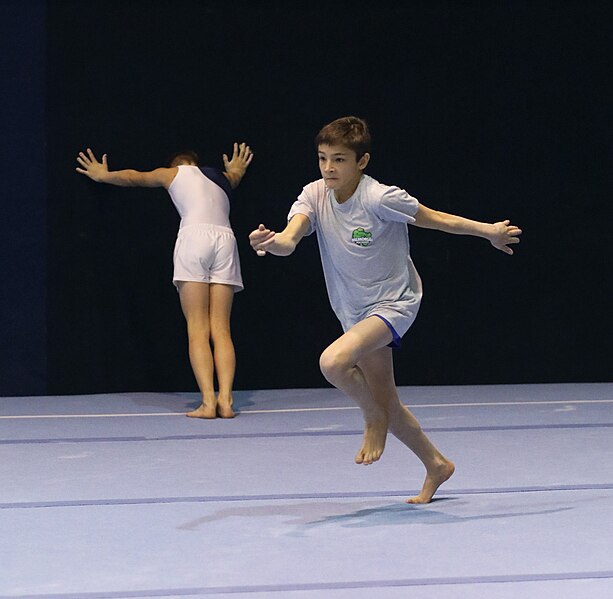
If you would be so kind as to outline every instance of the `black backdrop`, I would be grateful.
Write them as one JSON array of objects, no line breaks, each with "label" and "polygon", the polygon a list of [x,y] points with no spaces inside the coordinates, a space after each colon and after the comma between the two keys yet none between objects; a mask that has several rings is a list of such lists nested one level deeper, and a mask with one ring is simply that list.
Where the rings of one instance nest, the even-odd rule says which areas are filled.
[{"label": "black backdrop", "polygon": [[608,219],[611,196],[611,7],[606,2],[389,2],[229,3],[197,1],[149,2],[107,2],[93,7],[70,1],[47,2],[47,305],[47,392],[52,393],[196,389],[187,358],[187,342],[176,292],[171,283],[173,245],[179,218],[164,190],[121,189],[94,184],[74,172],[76,153],[87,146],[108,154],[111,168],[155,169],[173,150],[193,147],[208,165],[218,166],[234,140],[249,142],[257,156],[236,195],[231,216],[241,255],[246,290],[236,296],[232,321],[238,361],[236,389],[326,386],[317,366],[319,352],[341,332],[328,306],[315,239],[306,238],[291,258],[257,258],[249,249],[247,235],[259,222],[281,229],[289,207],[304,184],[319,177],[312,139],[321,125],[339,116],[354,114],[368,119],[374,136],[373,156],[367,172],[384,183],[402,186],[430,207],[486,221],[509,218],[526,231],[513,258],[491,249],[485,241],[411,228],[412,254],[426,286],[421,312],[396,356],[397,383],[405,385],[595,381],[612,380]]},{"label": "black backdrop", "polygon": [[19,2],[21,1],[0,1],[0,182],[0,324],[0,395],[43,394],[47,391],[46,309],[47,225],[45,167],[45,135],[46,9],[44,1]]}]

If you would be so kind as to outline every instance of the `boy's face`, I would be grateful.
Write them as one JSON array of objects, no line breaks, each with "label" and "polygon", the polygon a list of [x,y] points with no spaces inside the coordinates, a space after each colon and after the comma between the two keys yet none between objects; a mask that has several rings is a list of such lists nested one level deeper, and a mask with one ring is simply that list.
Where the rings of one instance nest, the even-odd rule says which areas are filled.
[{"label": "boy's face", "polygon": [[368,153],[363,156],[358,160],[355,152],[343,145],[331,145],[323,144],[318,146],[318,155],[320,171],[327,187],[335,191],[337,197],[344,196],[348,197],[353,194],[370,157]]}]

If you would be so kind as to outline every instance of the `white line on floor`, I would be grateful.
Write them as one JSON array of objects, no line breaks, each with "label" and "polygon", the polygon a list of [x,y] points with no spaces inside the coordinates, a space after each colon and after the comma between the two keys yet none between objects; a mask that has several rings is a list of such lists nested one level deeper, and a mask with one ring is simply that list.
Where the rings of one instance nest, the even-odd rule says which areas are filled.
[{"label": "white line on floor", "polygon": [[[474,407],[489,407],[512,406],[562,405],[583,404],[613,403],[613,399],[597,399],[595,400],[563,400],[529,401],[485,402],[436,404],[406,404],[410,409],[431,408]],[[107,418],[130,417],[152,417],[185,416],[185,412],[165,412],[163,413],[123,413],[83,414],[59,414],[37,415],[10,415],[0,416],[0,420],[32,419],[85,418]],[[291,408],[259,410],[240,410],[239,414],[258,414],[331,411],[356,410],[358,406],[339,406],[337,407]]]}]

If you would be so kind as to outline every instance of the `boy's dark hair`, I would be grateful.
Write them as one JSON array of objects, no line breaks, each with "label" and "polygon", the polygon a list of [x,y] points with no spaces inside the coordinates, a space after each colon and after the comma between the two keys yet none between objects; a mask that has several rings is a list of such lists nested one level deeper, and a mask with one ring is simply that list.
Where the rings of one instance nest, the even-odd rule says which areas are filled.
[{"label": "boy's dark hair", "polygon": [[184,161],[191,162],[198,166],[199,162],[199,156],[194,151],[190,150],[185,150],[174,153],[170,156],[167,161],[167,166],[170,167],[177,166],[177,163]]},{"label": "boy's dark hair", "polygon": [[370,152],[371,144],[371,137],[366,120],[353,116],[348,116],[337,119],[326,125],[320,130],[315,139],[315,145],[317,149],[321,144],[330,145],[343,145],[356,152],[356,159],[360,160],[364,154]]}]

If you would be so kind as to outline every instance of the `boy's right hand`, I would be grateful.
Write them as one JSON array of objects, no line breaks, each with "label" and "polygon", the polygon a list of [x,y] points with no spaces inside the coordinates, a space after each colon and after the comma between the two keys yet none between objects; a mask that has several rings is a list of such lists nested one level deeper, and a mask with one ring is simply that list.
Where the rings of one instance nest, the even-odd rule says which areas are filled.
[{"label": "boy's right hand", "polygon": [[268,247],[274,242],[275,232],[268,229],[261,223],[258,228],[250,233],[249,238],[251,247],[256,251],[257,255],[261,257],[266,255]]}]

